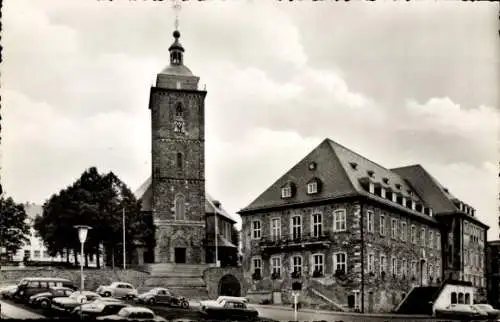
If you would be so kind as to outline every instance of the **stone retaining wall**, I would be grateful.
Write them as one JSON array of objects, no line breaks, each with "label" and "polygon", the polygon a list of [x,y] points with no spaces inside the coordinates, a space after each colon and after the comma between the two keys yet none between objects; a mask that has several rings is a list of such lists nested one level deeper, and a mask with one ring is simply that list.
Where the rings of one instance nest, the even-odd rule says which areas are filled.
[{"label": "stone retaining wall", "polygon": [[[137,288],[144,286],[145,280],[149,277],[148,273],[138,271],[130,269],[129,270],[111,269],[84,269],[85,285],[85,289],[90,290],[94,290],[100,285],[106,285],[114,281],[119,281],[131,283],[133,285]],[[9,284],[16,283],[23,278],[28,277],[55,277],[68,279],[74,282],[76,287],[80,285],[81,277],[79,269],[72,270],[66,269],[47,269],[46,268],[37,270],[31,269],[25,269],[0,271],[0,284]]]},{"label": "stone retaining wall", "polygon": [[219,295],[219,283],[224,276],[228,275],[232,275],[239,281],[241,288],[241,296],[245,296],[248,290],[248,286],[243,276],[243,271],[241,267],[211,267],[206,269],[203,273],[203,278],[207,287],[208,294],[210,299],[216,299]]}]

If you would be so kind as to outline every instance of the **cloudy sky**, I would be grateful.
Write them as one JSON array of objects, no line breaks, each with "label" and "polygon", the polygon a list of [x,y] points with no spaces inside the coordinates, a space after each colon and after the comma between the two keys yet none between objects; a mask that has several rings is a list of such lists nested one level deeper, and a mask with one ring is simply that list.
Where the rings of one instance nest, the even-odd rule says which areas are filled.
[{"label": "cloudy sky", "polygon": [[[454,194],[478,209],[478,217],[491,226],[489,239],[498,238],[498,162],[499,54],[497,5],[493,3],[460,3],[452,1],[394,2],[354,2],[222,1],[184,1],[180,16],[181,41],[186,50],[185,63],[207,85],[206,112],[206,170],[208,191],[232,213],[246,206],[275,180],[327,137],[389,168],[420,163]],[[75,180],[86,167],[97,166],[101,172],[112,170],[134,190],[149,176],[151,170],[150,139],[149,90],[156,76],[168,63],[168,48],[172,41],[174,15],[169,1],[140,1],[16,0],[3,3],[2,120],[2,178],[5,192],[17,200],[40,203]]]}]

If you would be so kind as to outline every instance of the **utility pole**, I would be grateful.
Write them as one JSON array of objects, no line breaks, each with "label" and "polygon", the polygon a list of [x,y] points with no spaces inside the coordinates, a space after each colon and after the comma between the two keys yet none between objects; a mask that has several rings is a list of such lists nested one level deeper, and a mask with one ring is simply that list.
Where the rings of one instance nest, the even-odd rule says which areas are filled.
[{"label": "utility pole", "polygon": [[125,209],[123,206],[122,211],[122,216],[123,234],[123,268],[125,271],[126,267],[126,242],[125,231],[126,233],[125,224]]}]

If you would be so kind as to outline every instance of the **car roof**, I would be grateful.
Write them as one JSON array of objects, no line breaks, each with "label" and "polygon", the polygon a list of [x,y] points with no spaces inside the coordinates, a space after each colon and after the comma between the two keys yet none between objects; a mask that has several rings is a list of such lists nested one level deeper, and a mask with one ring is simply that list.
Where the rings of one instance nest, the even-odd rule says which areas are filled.
[{"label": "car roof", "polygon": [[133,313],[141,312],[145,312],[154,314],[154,312],[150,309],[144,307],[134,306],[129,306],[124,308],[122,308],[130,312],[135,312]]},{"label": "car roof", "polygon": [[27,278],[23,278],[22,281],[55,281],[66,282],[70,282],[70,280],[61,278],[43,277],[25,277]]}]

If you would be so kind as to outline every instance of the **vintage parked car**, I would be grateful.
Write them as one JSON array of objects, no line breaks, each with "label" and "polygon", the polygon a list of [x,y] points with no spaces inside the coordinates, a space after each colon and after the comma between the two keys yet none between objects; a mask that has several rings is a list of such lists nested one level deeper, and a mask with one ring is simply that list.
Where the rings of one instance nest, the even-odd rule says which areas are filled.
[{"label": "vintage parked car", "polygon": [[0,293],[2,298],[5,299],[12,299],[13,296],[17,290],[18,286],[19,285],[7,285],[0,288]]},{"label": "vintage parked car", "polygon": [[128,298],[132,299],[138,295],[138,292],[131,283],[118,282],[114,282],[109,285],[102,285],[97,288],[96,292],[100,295],[106,297],[111,297],[109,296],[120,298]]},{"label": "vintage parked car", "polygon": [[468,304],[452,304],[443,309],[436,309],[435,312],[436,317],[445,318],[449,318],[453,319],[457,318],[476,319],[487,319],[488,314],[476,308],[472,305]]},{"label": "vintage parked car", "polygon": [[76,319],[94,319],[100,316],[104,316],[117,314],[122,308],[129,306],[130,305],[117,299],[109,298],[101,298],[89,303],[83,304],[75,308],[72,312],[72,317]]},{"label": "vintage parked car", "polygon": [[216,307],[220,307],[222,306],[224,301],[227,300],[231,300],[240,301],[246,304],[248,303],[248,299],[244,297],[221,296],[220,296],[215,300],[210,300],[200,301],[200,308]]},{"label": "vintage parked car", "polygon": [[498,310],[492,307],[491,305],[487,304],[474,304],[476,305],[472,305],[479,310],[488,314],[488,319],[497,319],[500,315],[500,310]]},{"label": "vintage parked car", "polygon": [[130,307],[125,307],[120,310],[117,314],[97,317],[97,320],[140,320],[166,322],[167,320],[160,316],[155,315],[153,311],[147,308],[142,307],[138,307],[128,306]]},{"label": "vintage parked car", "polygon": [[34,295],[29,298],[29,304],[35,306],[39,306],[43,308],[50,308],[52,303],[52,299],[59,297],[68,297],[74,292],[72,289],[65,287],[52,287],[46,292],[39,293]]},{"label": "vintage parked car", "polygon": [[57,297],[52,300],[52,307],[66,311],[71,312],[78,306],[84,304],[88,302],[92,302],[100,298],[100,295],[94,292],[86,291],[80,292],[82,291],[77,291],[72,293],[69,297]]},{"label": "vintage parked car", "polygon": [[211,319],[222,320],[231,320],[244,319],[253,320],[258,317],[258,313],[256,309],[248,307],[246,303],[238,300],[224,300],[221,307],[205,307],[201,309],[201,313],[203,313],[207,317]]},{"label": "vintage parked car", "polygon": [[53,277],[28,277],[22,279],[18,285],[17,291],[12,295],[14,300],[23,302],[28,301],[31,296],[39,293],[46,292],[52,287],[65,287],[70,288],[76,290],[76,288],[71,280],[61,278]]},{"label": "vintage parked car", "polygon": [[172,291],[166,288],[154,288],[141,294],[136,297],[135,301],[139,303],[143,303],[151,305],[158,303],[163,303],[172,306],[178,306],[185,309],[189,308],[189,301],[185,297],[174,294]]}]

